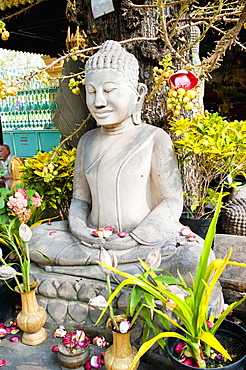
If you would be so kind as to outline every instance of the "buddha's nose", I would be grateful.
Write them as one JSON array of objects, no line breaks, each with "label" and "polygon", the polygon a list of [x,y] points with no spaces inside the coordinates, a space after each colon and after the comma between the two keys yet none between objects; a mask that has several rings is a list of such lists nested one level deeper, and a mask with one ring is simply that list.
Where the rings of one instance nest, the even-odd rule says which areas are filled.
[{"label": "buddha's nose", "polygon": [[97,91],[95,95],[95,99],[94,103],[95,107],[99,108],[101,107],[105,107],[107,104],[107,100],[106,100],[104,95],[103,92],[99,91]]}]

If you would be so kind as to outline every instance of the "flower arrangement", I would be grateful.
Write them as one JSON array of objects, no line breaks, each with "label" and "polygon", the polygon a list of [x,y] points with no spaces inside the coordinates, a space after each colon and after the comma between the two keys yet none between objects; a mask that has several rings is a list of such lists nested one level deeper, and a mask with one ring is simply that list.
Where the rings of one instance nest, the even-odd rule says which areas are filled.
[{"label": "flower arrangement", "polygon": [[[155,342],[168,337],[173,337],[181,339],[184,343],[180,352],[183,361],[185,351],[189,353],[189,359],[195,367],[206,368],[205,357],[210,355],[210,346],[221,353],[225,358],[231,360],[230,356],[220,343],[215,337],[215,333],[228,314],[243,301],[246,297],[244,297],[240,300],[231,304],[223,313],[217,316],[216,322],[214,317],[209,317],[209,305],[211,294],[214,289],[217,282],[226,266],[230,265],[246,267],[246,264],[230,261],[232,249],[224,259],[216,259],[208,264],[209,255],[216,229],[216,225],[221,206],[222,193],[221,192],[217,207],[206,237],[192,288],[188,286],[180,274],[178,280],[169,275],[158,275],[144,261],[140,260],[141,264],[144,269],[144,273],[138,276],[122,272],[113,267],[100,262],[101,265],[122,276],[125,278],[110,296],[108,302],[109,305],[116,295],[126,286],[133,285],[133,289],[137,286],[142,292],[146,292],[151,296],[152,300],[158,300],[177,317],[177,320],[171,318],[162,310],[147,304],[146,306],[152,311],[157,313],[176,327],[180,329],[182,334],[172,331],[159,332],[155,337],[143,343],[130,368],[131,370],[139,359]],[[201,346],[201,342],[205,343],[204,350]]]},{"label": "flower arrangement", "polygon": [[0,223],[3,224],[11,220],[15,220],[19,224],[23,222],[30,225],[34,223],[37,219],[41,217],[41,210],[37,209],[41,206],[42,200],[39,194],[35,190],[29,189],[27,190],[20,185],[16,185],[16,190],[9,190],[5,188],[0,188]]},{"label": "flower arrangement", "polygon": [[[31,229],[26,224],[22,223],[19,228],[18,232],[20,237],[16,240],[16,234],[11,234],[11,230],[12,224],[14,220],[9,223],[10,227],[5,229],[6,233],[0,239],[1,242],[11,247],[13,251],[16,255],[18,259],[21,272],[17,272],[12,266],[18,263],[6,263],[2,255],[2,250],[0,247],[0,261],[2,262],[2,266],[0,266],[0,279],[5,281],[11,278],[14,278],[17,284],[18,289],[21,293],[25,292],[29,292],[31,290],[30,275],[30,258],[28,244],[31,238],[32,234]],[[18,279],[19,276],[21,278],[22,282]],[[11,290],[12,288],[8,285]],[[8,240],[8,242],[5,241]]]},{"label": "flower arrangement", "polygon": [[62,325],[54,331],[53,337],[57,337],[62,338],[62,343],[69,349],[71,353],[76,353],[77,349],[87,347],[91,341],[91,338],[85,334],[84,330],[78,326],[74,333],[69,331],[68,334],[65,329]]},{"label": "flower arrangement", "polygon": [[[27,190],[20,185],[16,185],[16,190],[9,190],[5,188],[0,188],[0,229],[1,233],[0,242],[11,250],[15,254],[16,262],[7,263],[3,256],[2,249],[0,249],[0,261],[2,262],[2,266],[0,266],[0,279],[8,281],[7,280],[11,278],[15,278],[19,292],[27,292],[31,290],[30,279],[30,258],[28,244],[31,238],[32,234],[31,230],[28,225],[33,226],[41,218],[42,214],[40,208],[42,200],[38,193],[34,190],[29,189]],[[17,270],[11,266],[15,266],[19,265],[20,272],[16,271]]]}]

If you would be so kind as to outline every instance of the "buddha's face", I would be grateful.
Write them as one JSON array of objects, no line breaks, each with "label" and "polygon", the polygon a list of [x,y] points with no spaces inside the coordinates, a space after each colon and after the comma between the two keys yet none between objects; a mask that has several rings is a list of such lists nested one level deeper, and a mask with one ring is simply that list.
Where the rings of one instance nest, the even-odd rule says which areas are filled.
[{"label": "buddha's face", "polygon": [[88,108],[98,125],[103,126],[118,126],[132,116],[137,99],[137,95],[127,83],[123,75],[116,70],[110,69],[103,69],[90,71],[86,77],[86,100]]}]

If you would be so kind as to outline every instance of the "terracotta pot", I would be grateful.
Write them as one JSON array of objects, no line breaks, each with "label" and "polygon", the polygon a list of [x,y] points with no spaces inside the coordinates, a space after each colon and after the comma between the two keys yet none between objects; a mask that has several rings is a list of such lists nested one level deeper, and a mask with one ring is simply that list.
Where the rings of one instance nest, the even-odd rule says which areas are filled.
[{"label": "terracotta pot", "polygon": [[43,308],[38,305],[35,293],[35,289],[38,285],[37,281],[31,283],[31,288],[30,292],[26,292],[22,293],[19,292],[18,287],[14,289],[21,294],[22,308],[17,317],[17,323],[19,327],[23,332],[22,339],[22,343],[35,346],[45,341],[47,337],[47,333],[43,327],[46,321],[46,312]]},{"label": "terracotta pot", "polygon": [[90,356],[89,346],[83,348],[79,347],[76,349],[76,353],[72,353],[69,348],[65,346],[63,342],[61,341],[58,345],[58,360],[62,366],[60,367],[63,369],[74,369],[83,370],[84,368],[84,364],[89,360]]},{"label": "terracotta pot", "polygon": [[[113,337],[113,344],[106,350],[104,358],[106,370],[128,370],[130,365],[132,362],[137,352],[137,349],[131,345],[130,339],[131,331],[127,333],[123,334],[112,331]],[[139,360],[134,369],[135,370],[139,367]]]},{"label": "terracotta pot", "polygon": [[[217,332],[221,337],[226,338],[234,338],[239,343],[243,343],[246,347],[246,330],[242,327],[230,321],[224,320],[221,325]],[[176,358],[174,349],[176,345],[180,340],[176,338],[167,338],[166,342],[169,355],[174,366],[175,370],[187,370],[198,369],[192,366],[188,366],[182,363]],[[246,370],[246,354],[237,361],[233,363],[220,367],[220,369],[231,370]],[[176,331],[181,333],[180,329]]]}]

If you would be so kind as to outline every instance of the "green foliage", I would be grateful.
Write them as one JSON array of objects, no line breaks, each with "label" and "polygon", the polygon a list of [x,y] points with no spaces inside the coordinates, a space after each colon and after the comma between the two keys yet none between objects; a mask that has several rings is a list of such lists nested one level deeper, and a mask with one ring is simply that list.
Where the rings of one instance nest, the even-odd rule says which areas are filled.
[{"label": "green foliage", "polygon": [[[204,368],[206,365],[202,355],[201,340],[206,344],[206,349],[208,352],[210,346],[224,355],[228,359],[232,359],[215,337],[216,331],[229,312],[239,305],[246,297],[242,298],[239,302],[232,303],[221,315],[218,315],[218,319],[210,329],[207,320],[213,322],[215,318],[209,316],[209,304],[211,295],[222,273],[227,265],[232,265],[246,267],[246,264],[230,261],[232,249],[224,259],[217,259],[208,264],[212,243],[216,230],[216,226],[221,206],[222,192],[206,237],[192,288],[188,286],[179,273],[179,280],[164,276],[157,276],[154,270],[147,266],[145,262],[139,259],[145,271],[140,275],[133,275],[117,270],[117,269],[99,262],[99,263],[125,278],[119,285],[111,295],[108,302],[112,302],[114,298],[121,290],[127,286],[133,286],[133,290],[137,286],[140,290],[137,295],[130,296],[132,299],[140,301],[140,297],[141,289],[143,294],[148,293],[149,297],[145,306],[183,331],[181,335],[176,332],[164,331],[154,332],[155,337],[144,343],[140,349],[129,369],[131,370],[139,359],[156,341],[160,341],[168,337],[174,337],[182,339],[186,344],[187,349],[195,361],[199,364],[200,368]],[[153,300],[158,300],[162,302],[163,306],[172,310],[177,319],[172,319],[160,309],[154,307]],[[174,283],[180,290],[181,293],[176,294],[172,288]],[[172,303],[172,308],[170,305],[170,300]]]},{"label": "green foliage", "polygon": [[72,196],[74,169],[76,150],[75,148],[71,150],[59,149],[52,151],[43,153],[39,152],[32,158],[29,159],[25,162],[25,166],[21,167],[23,172],[22,179],[23,184],[28,188],[35,188],[42,198],[43,200],[41,207],[43,210],[46,209],[53,208],[62,219],[67,219],[69,208]]},{"label": "green foliage", "polygon": [[[171,122],[171,130],[175,135],[174,144],[179,161],[185,167],[185,171],[194,170],[189,174],[189,178],[193,180],[195,191],[191,194],[186,194],[186,203],[191,205],[195,218],[201,218],[205,213],[206,206],[210,203],[214,205],[217,201],[222,183],[226,183],[228,187],[235,187],[239,184],[234,180],[239,173],[245,176],[246,168],[246,121],[237,121],[229,122],[222,117],[217,113],[207,113],[196,116],[192,119],[185,118],[173,119]],[[209,188],[210,184],[213,179],[218,179],[218,183],[213,189]]]}]

